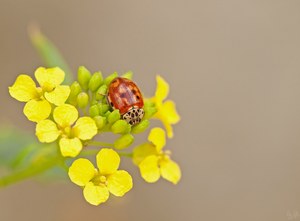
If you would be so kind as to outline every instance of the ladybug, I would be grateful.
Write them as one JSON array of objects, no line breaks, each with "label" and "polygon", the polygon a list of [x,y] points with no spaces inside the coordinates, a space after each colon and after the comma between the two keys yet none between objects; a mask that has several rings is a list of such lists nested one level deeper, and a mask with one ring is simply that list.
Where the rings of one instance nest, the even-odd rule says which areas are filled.
[{"label": "ladybug", "polygon": [[117,77],[109,84],[107,97],[107,101],[112,108],[113,109],[119,109],[122,119],[126,121],[131,125],[135,125],[141,121],[144,115],[144,109],[143,111],[144,103],[143,98],[141,93],[139,89],[136,84],[132,81],[128,79],[120,77]]}]

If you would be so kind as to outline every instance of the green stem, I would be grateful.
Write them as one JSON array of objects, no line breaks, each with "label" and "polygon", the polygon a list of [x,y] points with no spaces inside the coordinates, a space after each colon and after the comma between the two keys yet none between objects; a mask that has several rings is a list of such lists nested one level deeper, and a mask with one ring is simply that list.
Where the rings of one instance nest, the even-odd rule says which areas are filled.
[{"label": "green stem", "polygon": [[37,148],[37,146],[35,145],[28,145],[30,146],[26,147],[22,150],[20,152],[14,159],[11,163],[11,167],[14,169],[21,164],[24,160],[31,152]]},{"label": "green stem", "polygon": [[112,147],[115,145],[113,144],[104,142],[96,141],[90,140],[92,141],[88,141],[87,144],[87,145],[92,146],[96,146],[99,147],[97,146],[106,147]]},{"label": "green stem", "polygon": [[129,157],[127,158],[132,158],[133,157],[133,153],[131,152],[117,152],[120,156]]},{"label": "green stem", "polygon": [[28,167],[22,170],[0,178],[0,187],[2,187],[10,185],[29,178],[36,176],[46,171],[59,164],[60,163],[57,158],[53,158],[53,159],[45,161],[39,162],[41,161],[36,161],[36,162],[32,164]]},{"label": "green stem", "polygon": [[98,150],[82,150],[80,154],[78,155],[81,157],[91,156],[95,155],[100,151]]},{"label": "green stem", "polygon": [[65,77],[65,82],[70,83],[68,82],[72,82],[73,77],[70,68],[67,64],[60,52],[56,47],[47,37],[42,34],[39,28],[36,24],[31,24],[28,28],[29,35],[33,45],[43,60],[46,66],[50,67],[54,67],[57,66],[64,70],[66,74]]}]

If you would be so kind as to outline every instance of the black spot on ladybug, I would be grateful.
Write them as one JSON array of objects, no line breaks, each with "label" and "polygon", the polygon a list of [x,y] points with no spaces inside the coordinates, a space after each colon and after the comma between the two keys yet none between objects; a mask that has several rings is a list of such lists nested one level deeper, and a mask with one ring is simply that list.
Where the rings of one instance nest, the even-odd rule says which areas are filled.
[{"label": "black spot on ladybug", "polygon": [[135,93],[136,95],[137,91],[133,89],[131,90],[134,95]]},{"label": "black spot on ladybug", "polygon": [[112,101],[111,103],[110,101],[110,105],[113,107],[114,106]]},{"label": "black spot on ladybug", "polygon": [[131,115],[132,119],[134,117],[134,113],[132,113]]},{"label": "black spot on ladybug", "polygon": [[121,93],[120,96],[121,98],[125,98],[126,96],[126,94],[125,93]]},{"label": "black spot on ladybug", "polygon": [[135,116],[137,117],[139,115],[138,112],[135,112]]},{"label": "black spot on ladybug", "polygon": [[137,95],[136,97],[138,101],[140,99],[141,98]]}]

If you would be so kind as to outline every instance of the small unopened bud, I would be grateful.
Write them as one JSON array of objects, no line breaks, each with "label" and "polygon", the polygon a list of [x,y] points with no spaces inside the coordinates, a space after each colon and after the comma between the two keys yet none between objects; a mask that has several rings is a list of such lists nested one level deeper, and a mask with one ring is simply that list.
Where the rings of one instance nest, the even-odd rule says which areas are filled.
[{"label": "small unopened bud", "polygon": [[111,127],[111,131],[116,134],[121,134],[128,130],[129,129],[127,128],[131,126],[124,120],[117,120]]},{"label": "small unopened bud", "polygon": [[71,89],[69,97],[75,97],[81,92],[81,88],[80,84],[76,81],[72,83],[70,87],[70,91]]},{"label": "small unopened bud", "polygon": [[92,105],[89,109],[89,113],[91,117],[94,117],[99,115],[99,109],[97,105]]},{"label": "small unopened bud", "polygon": [[133,143],[134,139],[134,137],[130,134],[126,134],[124,135],[123,135],[116,140],[115,139],[114,146],[115,148],[119,150],[124,149],[131,145]]},{"label": "small unopened bud", "polygon": [[110,111],[107,111],[104,115],[108,120],[108,116],[113,112]]},{"label": "small unopened bud", "polygon": [[118,109],[115,110],[108,115],[108,121],[109,123],[113,123],[120,119],[120,113]]},{"label": "small unopened bud", "polygon": [[103,76],[102,76],[101,72],[95,72],[92,76],[89,81],[89,89],[93,92],[94,92],[98,89],[101,84],[103,80]]},{"label": "small unopened bud", "polygon": [[89,101],[89,97],[87,93],[83,92],[82,92],[78,94],[77,99],[77,104],[79,108],[85,108],[87,106]]},{"label": "small unopened bud", "polygon": [[107,121],[106,118],[107,117],[97,116],[93,118],[95,122],[98,129],[102,129],[104,127]]},{"label": "small unopened bud", "polygon": [[139,123],[136,125],[132,127],[131,132],[135,134],[144,132],[149,126],[150,124],[149,120],[145,120],[147,119],[143,120]]},{"label": "small unopened bud", "polygon": [[70,94],[68,100],[68,102],[75,106],[77,103],[77,95],[81,92],[81,88],[80,84],[76,81],[72,83],[70,87]]},{"label": "small unopened bud", "polygon": [[144,108],[143,108],[145,112],[144,119],[149,119],[157,112],[157,108],[155,107],[155,103],[151,102],[150,100],[146,100],[144,104]]},{"label": "small unopened bud", "polygon": [[133,72],[131,71],[127,71],[129,72],[124,73],[121,77],[132,80],[133,74]]},{"label": "small unopened bud", "polygon": [[101,103],[100,103],[96,106],[98,106],[99,112],[100,115],[104,116],[105,114],[109,109],[109,105]]},{"label": "small unopened bud", "polygon": [[96,93],[96,100],[100,101],[104,96],[105,98],[105,96],[107,93],[107,89],[108,89],[107,85],[104,84],[100,86]]},{"label": "small unopened bud", "polygon": [[117,77],[118,77],[118,73],[116,72],[114,72],[114,73],[105,78],[104,83],[105,84],[108,86],[111,82],[111,81]]},{"label": "small unopened bud", "polygon": [[78,70],[78,81],[81,86],[84,90],[87,90],[89,85],[89,80],[90,82],[91,75],[90,71],[83,66],[80,66]]}]

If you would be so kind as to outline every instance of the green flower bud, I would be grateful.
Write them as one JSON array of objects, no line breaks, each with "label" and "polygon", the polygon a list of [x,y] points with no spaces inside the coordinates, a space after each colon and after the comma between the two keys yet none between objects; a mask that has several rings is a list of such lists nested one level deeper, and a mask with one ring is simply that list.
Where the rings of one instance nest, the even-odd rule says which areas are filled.
[{"label": "green flower bud", "polygon": [[105,114],[109,109],[109,105],[101,103],[97,104],[99,110],[99,114],[103,116],[105,115]]},{"label": "green flower bud", "polygon": [[98,101],[94,99],[93,98],[91,102],[90,100],[90,105],[97,105],[98,103]]},{"label": "green flower bud", "polygon": [[103,80],[103,77],[101,72],[95,72],[90,79],[89,84],[89,89],[93,92],[94,92],[98,89],[101,84]]},{"label": "green flower bud", "polygon": [[115,148],[119,150],[124,149],[131,145],[133,143],[134,139],[134,137],[130,134],[126,134],[124,135],[123,135],[116,140],[115,139],[114,146]]},{"label": "green flower bud", "polygon": [[85,108],[87,106],[89,101],[89,97],[87,93],[83,92],[82,92],[78,94],[77,99],[77,103],[79,108]]},{"label": "green flower bud", "polygon": [[106,117],[98,116],[96,116],[93,118],[95,122],[98,129],[102,129],[106,124],[107,120],[106,121]]},{"label": "green flower bud", "polygon": [[144,117],[144,119],[149,119],[157,112],[157,108],[155,107],[155,103],[154,103],[149,100],[145,100],[144,107],[145,108],[143,108],[145,112]]},{"label": "green flower bud", "polygon": [[77,96],[82,90],[79,83],[76,81],[75,81],[71,84],[70,89],[70,93],[69,97],[77,97]]},{"label": "green flower bud", "polygon": [[108,120],[108,116],[113,112],[110,111],[107,111],[104,115]]},{"label": "green flower bud", "polygon": [[139,123],[136,125],[132,127],[131,132],[135,134],[144,132],[149,126],[150,125],[150,121],[146,119],[144,120],[143,120]]},{"label": "green flower bud", "polygon": [[90,82],[91,75],[90,71],[83,66],[80,66],[78,70],[78,81],[81,86],[84,90],[87,90],[89,85],[89,80]]},{"label": "green flower bud", "polygon": [[149,119],[153,116],[154,116],[157,111],[157,108],[155,107],[150,107],[148,108],[144,108],[145,114],[144,115],[144,119]]},{"label": "green flower bud", "polygon": [[127,127],[126,130],[121,134],[126,134],[131,132],[131,128],[132,128],[130,124],[127,123]]},{"label": "green flower bud", "polygon": [[107,85],[103,84],[104,85],[100,86],[96,93],[96,100],[100,101],[104,96],[105,98],[105,96],[107,93],[107,89],[108,89]]},{"label": "green flower bud", "polygon": [[91,117],[94,117],[99,115],[99,110],[98,105],[92,105],[89,109],[89,113]]},{"label": "green flower bud", "polygon": [[104,83],[105,84],[108,86],[111,82],[111,81],[117,77],[118,77],[118,73],[116,72],[114,72],[114,73],[105,78]]},{"label": "green flower bud", "polygon": [[132,80],[133,72],[131,71],[126,71],[128,72],[124,73],[121,77]]},{"label": "green flower bud", "polygon": [[111,127],[111,131],[116,134],[120,134],[126,132],[127,132],[129,126],[130,128],[130,125],[124,120],[117,120]]},{"label": "green flower bud", "polygon": [[77,103],[77,95],[81,92],[81,88],[79,83],[76,81],[72,83],[70,87],[70,94],[68,100],[69,103],[75,106]]},{"label": "green flower bud", "polygon": [[113,123],[120,119],[120,113],[118,109],[115,110],[108,115],[108,121],[109,123]]}]

